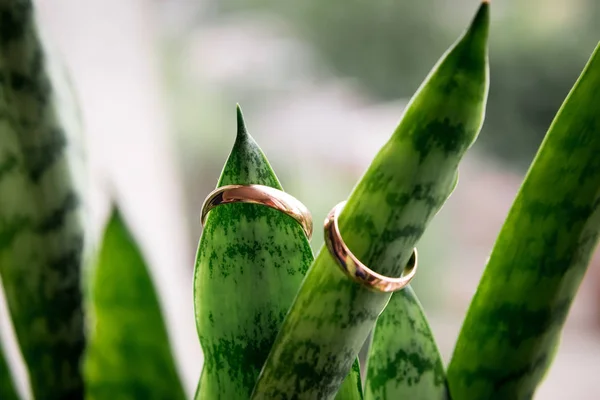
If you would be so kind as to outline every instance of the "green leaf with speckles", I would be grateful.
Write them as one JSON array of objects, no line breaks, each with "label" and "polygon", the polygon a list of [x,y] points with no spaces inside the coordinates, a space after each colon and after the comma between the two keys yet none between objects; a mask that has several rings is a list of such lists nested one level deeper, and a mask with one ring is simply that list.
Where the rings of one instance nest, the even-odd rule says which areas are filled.
[{"label": "green leaf with speckles", "polygon": [[[281,212],[262,205],[236,203],[218,206],[209,213],[198,249],[194,280],[194,292],[197,327],[205,359],[205,363],[196,395],[196,399],[248,399],[271,346],[313,257],[309,243],[300,225],[292,218]],[[238,106],[238,131],[234,146],[222,172],[218,187],[231,184],[259,184],[281,189],[281,185],[261,150],[246,129],[241,112]],[[357,386],[354,380],[353,390]]]},{"label": "green leaf with speckles", "polygon": [[[359,259],[379,273],[390,276],[400,275],[424,229],[454,189],[459,162],[476,137],[482,125],[488,87],[487,41],[489,25],[489,3],[481,6],[470,28],[439,62],[409,104],[394,134],[377,156],[350,196],[339,218],[340,231],[347,245]],[[348,279],[341,271],[327,249],[323,247],[309,271],[289,312],[258,380],[251,399],[329,399],[334,396],[378,317],[390,299],[390,294],[372,292]],[[406,301],[399,305],[406,315],[413,315],[426,325],[425,317],[414,303]],[[428,335],[415,337],[426,352],[433,340]]]},{"label": "green leaf with speckles", "polygon": [[88,313],[89,339],[84,366],[86,385],[86,398],[96,400],[111,400],[115,398],[132,399],[186,399],[177,372],[159,302],[148,268],[135,242],[118,211],[113,210],[105,230],[97,259],[89,276],[89,298],[86,304]]},{"label": "green leaf with speckles", "polygon": [[409,287],[399,292],[394,293],[384,311],[377,321],[369,355],[365,398],[369,400],[401,399],[422,400],[441,400],[448,399],[444,365],[431,330],[424,315],[422,308],[411,287]]},{"label": "green leaf with speckles", "polygon": [[586,67],[556,116],[520,189],[496,242],[484,273],[465,319],[448,371],[448,379],[451,395],[454,400],[501,399],[531,399],[549,365],[568,311],[586,270],[597,241],[600,228],[600,46],[598,46]]},{"label": "green leaf with speckles", "polygon": [[0,399],[5,400],[19,400],[14,384],[12,375],[8,364],[5,358],[3,349],[2,347],[2,343],[0,343]]},{"label": "green leaf with speckles", "polygon": [[[448,398],[448,393],[444,365],[432,332],[421,306],[412,288],[408,288],[393,295],[381,316],[378,318],[369,355],[365,399],[370,400],[380,400],[398,398],[418,400],[442,400]],[[453,52],[460,48],[462,41],[469,37],[469,32],[484,24],[487,30],[489,5],[484,3],[477,13],[470,29],[458,42]]]},{"label": "green leaf with speckles", "polygon": [[17,339],[28,369],[34,398],[49,399],[82,398],[84,390],[80,364],[85,342],[80,281],[85,238],[79,177],[81,157],[77,135],[80,131],[77,109],[63,72],[44,49],[38,35],[32,5],[29,0],[2,0],[0,4],[0,270]]}]

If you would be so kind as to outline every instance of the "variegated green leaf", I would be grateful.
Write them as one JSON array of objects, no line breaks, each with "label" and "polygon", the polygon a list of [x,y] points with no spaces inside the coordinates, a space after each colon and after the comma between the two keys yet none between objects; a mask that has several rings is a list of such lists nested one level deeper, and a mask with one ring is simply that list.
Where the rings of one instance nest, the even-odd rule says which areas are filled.
[{"label": "variegated green leaf", "polygon": [[[394,294],[377,322],[369,356],[365,398],[369,400],[381,400],[391,398],[402,398],[418,400],[442,400],[448,397],[444,366],[434,337],[423,310],[412,288],[409,287],[403,291]],[[473,31],[478,29],[482,31],[481,36],[486,38],[489,21],[489,4],[485,1],[480,7],[469,30],[458,42],[453,52],[461,49],[461,43],[469,38]]]},{"label": "variegated green leaf", "polygon": [[[488,85],[487,43],[489,20],[489,4],[485,3],[481,7],[471,27],[438,64],[413,98],[392,137],[379,153],[350,196],[339,218],[340,231],[347,245],[359,259],[379,273],[390,276],[400,275],[424,229],[449,196],[456,184],[458,163],[475,139],[482,124]],[[342,272],[326,248],[322,248],[310,269],[277,337],[254,390],[252,399],[328,399],[334,396],[377,318],[391,298],[389,294],[373,292],[349,280]],[[402,306],[409,310],[414,304],[406,302]],[[431,339],[422,335],[419,339],[428,343]]]},{"label": "variegated green leaf", "polygon": [[82,198],[75,185],[76,163],[74,134],[78,133],[78,125],[72,108],[72,98],[67,86],[44,50],[38,36],[32,4],[29,0],[1,0],[0,5],[0,270],[18,342],[28,369],[34,397],[43,399],[83,398],[83,381],[80,370],[81,356],[85,345],[80,284],[80,274],[84,245],[84,237],[81,208]]},{"label": "variegated green leaf", "polygon": [[484,273],[465,319],[448,371],[448,378],[451,395],[454,400],[499,399],[530,400],[551,362],[566,317],[597,242],[600,228],[600,47],[599,45],[555,118],[515,200],[496,242]]},{"label": "variegated green leaf", "polygon": [[[196,399],[248,399],[280,326],[313,257],[307,238],[298,222],[281,212],[261,205],[236,203],[218,206],[209,213],[199,245],[194,283],[196,320],[205,360],[204,367],[196,395]],[[260,148],[247,132],[241,112],[238,107],[238,130],[235,143],[218,182],[218,187],[231,184],[259,184],[281,189],[280,184]],[[356,389],[356,381],[349,378],[349,393]]]},{"label": "variegated green leaf", "polygon": [[382,315],[378,318],[369,355],[365,398],[369,400],[401,399],[422,400],[442,400],[447,398],[447,391],[444,365],[433,335],[421,306],[411,287],[393,294]]}]

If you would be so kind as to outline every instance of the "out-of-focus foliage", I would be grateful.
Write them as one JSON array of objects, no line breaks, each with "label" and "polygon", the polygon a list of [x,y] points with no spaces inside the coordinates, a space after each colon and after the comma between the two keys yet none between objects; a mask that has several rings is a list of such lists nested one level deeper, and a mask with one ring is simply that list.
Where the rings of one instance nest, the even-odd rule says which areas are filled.
[{"label": "out-of-focus foliage", "polygon": [[83,191],[80,122],[74,94],[62,64],[55,53],[47,51],[39,30],[32,1],[27,0],[0,1],[0,271],[8,308],[20,349],[29,375],[33,397],[51,400],[83,397],[83,383],[79,367],[85,343],[81,288],[81,267],[86,251],[88,236],[84,224],[86,195]]},{"label": "out-of-focus foliage", "polygon": [[122,398],[164,399],[183,400],[185,396],[171,352],[168,335],[159,300],[151,275],[143,256],[118,209],[113,208],[104,232],[95,263],[89,275],[89,296],[86,314],[89,321],[88,342],[84,366],[87,400],[102,400],[113,399],[117,393]]},{"label": "out-of-focus foliage", "polygon": [[[600,18],[600,3],[596,0],[574,0],[567,2],[559,0],[504,0],[496,2],[495,26],[503,25],[501,29],[495,29],[491,39],[491,65],[493,76],[491,83],[487,118],[480,144],[490,152],[523,169],[529,164],[549,124],[589,55],[589,49],[594,47],[598,39],[598,22]],[[369,92],[382,99],[406,98],[413,93],[426,74],[431,64],[449,44],[449,40],[461,29],[461,23],[470,12],[474,2],[465,0],[458,1],[424,0],[417,1],[309,0],[302,1],[264,0],[222,0],[215,4],[219,11],[225,13],[251,8],[256,8],[282,15],[290,22],[298,33],[315,47],[323,61],[340,75],[353,78]]]}]

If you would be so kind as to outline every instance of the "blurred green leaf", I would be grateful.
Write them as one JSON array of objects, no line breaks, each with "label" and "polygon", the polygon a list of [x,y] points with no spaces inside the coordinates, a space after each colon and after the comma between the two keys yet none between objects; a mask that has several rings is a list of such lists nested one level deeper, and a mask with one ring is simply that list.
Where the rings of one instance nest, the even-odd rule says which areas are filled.
[{"label": "blurred green leaf", "polygon": [[453,399],[531,399],[550,363],[569,309],[583,277],[598,239],[600,226],[600,45],[598,47],[556,116],[515,200],[497,240],[463,325],[448,372],[449,388]]},{"label": "blurred green leaf", "polygon": [[2,0],[0,4],[0,270],[17,339],[28,369],[34,397],[48,399],[83,398],[83,385],[80,364],[85,342],[84,337],[80,275],[84,245],[84,232],[82,218],[82,196],[76,183],[80,171],[77,135],[80,129],[72,94],[63,73],[44,50],[37,33],[32,3],[27,0]]},{"label": "blurred green leaf", "polygon": [[159,302],[148,268],[135,242],[118,211],[114,209],[105,229],[97,261],[90,273],[89,324],[89,343],[85,359],[86,398],[99,400],[116,398],[133,399],[186,399],[177,372]]},{"label": "blurred green leaf", "polygon": [[[470,28],[439,62],[412,100],[390,141],[384,146],[350,196],[339,218],[340,230],[345,241],[356,257],[384,276],[399,276],[413,249],[429,222],[442,206],[456,185],[458,163],[475,139],[482,125],[488,84],[487,43],[489,24],[489,7],[484,3],[480,8]],[[310,269],[286,318],[253,393],[253,399],[291,398],[333,398],[376,320],[390,299],[390,294],[373,292],[347,278],[327,250],[323,247]],[[415,313],[426,319],[418,308]],[[403,302],[404,307],[410,307],[411,303]]]}]

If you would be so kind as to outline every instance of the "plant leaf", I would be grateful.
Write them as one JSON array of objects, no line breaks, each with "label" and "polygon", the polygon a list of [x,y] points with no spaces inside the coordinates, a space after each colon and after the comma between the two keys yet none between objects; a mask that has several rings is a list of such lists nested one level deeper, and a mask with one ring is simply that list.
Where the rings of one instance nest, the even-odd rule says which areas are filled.
[{"label": "plant leaf", "polygon": [[[231,400],[248,398],[281,324],[313,257],[309,243],[300,225],[290,217],[279,211],[260,205],[236,203],[218,206],[209,213],[199,245],[194,280],[195,305],[197,326],[205,359],[205,363],[196,395],[197,399],[223,398]],[[241,112],[238,106],[238,132],[234,146],[222,172],[218,187],[230,184],[258,184],[270,186],[281,190],[281,186],[263,153],[246,129]]]},{"label": "plant leaf", "polygon": [[386,399],[439,400],[448,398],[444,365],[431,330],[421,306],[412,289],[409,287],[404,290],[393,294],[382,315],[378,318],[369,355],[365,398],[369,400],[376,399]]},{"label": "plant leaf", "polygon": [[[437,65],[412,100],[390,141],[384,146],[352,193],[339,218],[340,231],[347,245],[359,259],[379,273],[389,276],[399,276],[413,249],[428,224],[455,187],[458,163],[477,135],[482,124],[488,86],[487,43],[489,19],[489,5],[484,3],[470,29]],[[349,280],[342,272],[328,251],[323,247],[310,269],[288,314],[254,390],[252,399],[333,398],[379,315],[390,299],[390,294],[373,292]]]},{"label": "plant leaf", "polygon": [[361,400],[364,398],[360,372],[360,366],[358,358],[356,358],[353,364],[350,373],[347,375],[335,397],[336,400]]},{"label": "plant leaf", "polygon": [[0,270],[17,339],[28,368],[34,397],[48,399],[83,398],[83,381],[80,369],[81,356],[85,345],[80,282],[80,274],[84,245],[82,198],[76,184],[79,156],[76,150],[77,141],[73,135],[79,133],[78,116],[73,108],[73,97],[58,70],[43,48],[38,36],[31,2],[26,0],[7,0],[0,3]]},{"label": "plant leaf", "polygon": [[89,341],[85,359],[86,399],[111,399],[115,397],[137,399],[186,399],[178,376],[159,302],[149,271],[137,245],[127,228],[119,212],[114,209],[105,229],[97,260],[90,274],[90,297],[88,302],[89,328]]},{"label": "plant leaf", "polygon": [[[382,314],[377,321],[369,355],[365,398],[369,400],[376,399],[399,398],[431,400],[448,398],[444,365],[432,331],[422,308],[412,288],[408,288],[393,295]],[[483,25],[487,29],[489,17],[489,5],[485,1],[480,7],[465,37],[469,37],[469,32]],[[465,39],[460,39],[458,45]]]},{"label": "plant leaf", "polygon": [[556,116],[524,181],[498,237],[484,273],[465,319],[448,371],[449,387],[453,399],[531,399],[550,363],[554,347],[558,342],[562,327],[598,239],[600,222],[600,45],[596,50]]}]

